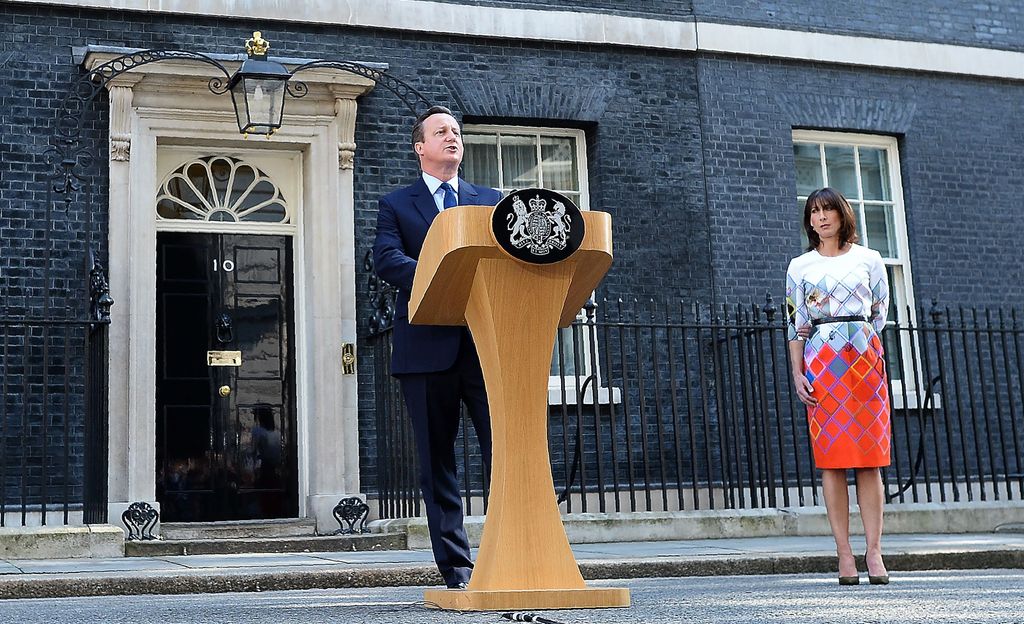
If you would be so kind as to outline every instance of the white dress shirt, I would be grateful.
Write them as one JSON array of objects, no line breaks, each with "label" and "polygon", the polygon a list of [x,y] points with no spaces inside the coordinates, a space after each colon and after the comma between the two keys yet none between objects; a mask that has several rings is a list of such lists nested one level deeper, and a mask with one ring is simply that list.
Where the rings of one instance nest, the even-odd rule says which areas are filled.
[{"label": "white dress shirt", "polygon": [[[439,212],[444,210],[444,192],[440,187],[445,182],[423,171],[422,177],[433,197],[436,206]],[[457,199],[459,194],[458,176],[446,181],[453,189]]]}]

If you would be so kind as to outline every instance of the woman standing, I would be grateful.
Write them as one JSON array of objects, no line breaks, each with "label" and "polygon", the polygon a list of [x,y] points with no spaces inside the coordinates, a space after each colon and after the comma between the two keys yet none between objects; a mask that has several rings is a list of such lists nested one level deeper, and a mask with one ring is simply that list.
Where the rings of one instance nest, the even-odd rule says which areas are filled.
[{"label": "woman standing", "polygon": [[889,297],[887,275],[879,253],[857,244],[855,215],[846,199],[832,188],[822,188],[809,195],[804,208],[803,225],[810,242],[809,251],[791,261],[787,274],[787,305],[789,312],[789,347],[793,378],[799,400],[806,404],[815,465],[823,471],[822,482],[826,508],[839,559],[839,583],[846,586],[860,583],[849,539],[849,503],[847,469],[855,469],[857,498],[867,545],[865,557],[871,584],[886,584],[890,581],[881,556],[884,492],[879,468],[890,464],[890,417],[884,357],[879,334],[885,326]]}]

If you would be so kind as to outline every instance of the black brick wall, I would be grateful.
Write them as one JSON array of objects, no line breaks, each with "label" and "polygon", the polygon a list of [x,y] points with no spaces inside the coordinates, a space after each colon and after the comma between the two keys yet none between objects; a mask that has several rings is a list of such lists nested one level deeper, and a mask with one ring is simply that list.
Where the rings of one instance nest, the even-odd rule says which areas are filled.
[{"label": "black brick wall", "polygon": [[979,2],[956,0],[936,0],[905,2],[886,0],[857,0],[842,3],[807,0],[771,1],[751,0],[660,0],[623,2],[615,0],[590,0],[584,3],[567,0],[439,0],[446,3],[530,9],[609,13],[656,19],[707,21],[849,35],[869,36],[1015,50],[1024,50],[1024,6],[1017,0],[986,0]]},{"label": "black brick wall", "polygon": [[[2,5],[5,15],[0,59],[7,59],[0,74],[6,90],[0,120],[4,187],[0,196],[4,236],[0,243],[0,262],[7,288],[42,291],[38,274],[14,270],[27,260],[22,248],[39,243],[46,168],[41,155],[51,133],[49,124],[76,69],[72,67],[71,46],[98,44],[141,48],[176,47],[213,52],[236,52],[254,28],[262,27],[276,55],[369,60],[389,63],[393,74],[412,83],[432,100],[468,109],[467,97],[489,85],[500,85],[505,95],[464,111],[477,121],[499,122],[511,118],[530,124],[564,124],[587,128],[591,206],[613,214],[616,262],[604,286],[608,292],[646,296],[703,297],[710,289],[707,224],[704,216],[694,66],[692,60],[678,55],[587,46],[488,41],[475,43],[453,37],[374,32],[340,27],[290,25],[274,28],[241,20],[213,22],[202,18]],[[382,88],[360,100],[355,177],[357,258],[362,258],[372,243],[378,197],[413,180],[418,168],[407,143],[411,117],[401,103]],[[363,465],[369,482],[373,480],[372,375],[374,361],[363,343],[360,376]],[[92,152],[105,161],[105,102],[98,102],[91,116]],[[92,188],[98,197],[88,203],[101,241],[107,233],[102,167]],[[64,249],[60,262],[77,269],[79,249]],[[360,301],[360,332],[366,323],[366,301]],[[367,275],[360,273],[356,283],[365,284]]]},{"label": "black brick wall", "polygon": [[884,134],[898,137],[915,295],[919,304],[926,304],[933,298],[950,305],[1023,305],[1024,293],[1005,286],[1024,280],[1019,253],[1006,233],[1024,228],[1024,215],[1012,208],[1024,189],[1024,182],[1017,174],[1024,158],[1018,148],[1024,137],[1024,126],[1014,121],[1022,86],[1008,82],[715,56],[700,59],[714,259],[714,280],[717,294],[722,301],[747,301],[769,290],[780,302],[788,259],[801,253],[792,152],[793,127]]},{"label": "black brick wall", "polygon": [[[70,47],[94,44],[144,48],[159,47],[235,53],[254,29],[262,28],[277,55],[389,62],[392,73],[475,122],[573,126],[586,130],[591,207],[613,214],[615,262],[600,295],[708,300],[714,283],[718,301],[757,302],[769,290],[780,300],[786,261],[800,251],[790,135],[794,126],[882,133],[899,137],[915,288],[919,303],[934,297],[945,303],[1022,304],[1024,295],[1006,285],[1023,280],[1015,236],[1024,224],[1020,210],[1023,126],[1015,121],[1022,85],[1013,82],[730,57],[583,45],[486,40],[317,25],[256,23],[251,21],[0,4],[0,289],[14,312],[41,312],[46,249],[52,249],[51,309],[78,302],[81,254],[90,240],[101,246],[106,234],[106,102],[101,100],[87,113],[84,145],[100,159],[77,202],[45,229],[47,167],[43,155],[61,97],[76,73]],[[1016,30],[1021,18],[1009,0],[968,6],[946,0],[928,3],[949,25],[923,30],[907,23],[916,13],[880,2],[847,3],[844,13],[827,13],[810,1],[774,8],[751,2],[696,2],[701,17],[793,28],[901,36],[1013,48],[1024,45]],[[412,180],[418,170],[408,144],[409,112],[383,88],[360,100],[355,177],[357,258],[362,259],[372,243],[378,197]],[[367,485],[374,483],[373,358],[367,341],[362,340],[359,374],[362,465]],[[691,2],[634,3],[629,11],[609,0],[576,3],[506,1],[494,5],[541,8],[611,10],[670,18],[689,14]],[[997,12],[1010,26],[986,40],[974,26]],[[359,300],[360,334],[365,333],[367,301]],[[367,275],[357,274],[360,294]]]},{"label": "black brick wall", "polygon": [[806,31],[830,32],[836,34],[863,35],[900,39],[1018,50],[1024,49],[1024,6],[1017,0],[987,0],[976,2],[957,0],[935,0],[907,2],[893,2],[889,0],[855,0],[848,2],[820,2],[815,0],[785,1],[733,0],[693,0],[694,12],[700,20],[736,23]]}]

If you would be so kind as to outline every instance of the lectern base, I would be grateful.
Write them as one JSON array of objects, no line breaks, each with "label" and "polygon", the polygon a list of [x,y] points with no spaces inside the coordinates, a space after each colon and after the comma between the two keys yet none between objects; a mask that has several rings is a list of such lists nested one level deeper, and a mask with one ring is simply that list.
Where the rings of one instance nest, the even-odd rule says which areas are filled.
[{"label": "lectern base", "polygon": [[625,607],[630,606],[630,591],[625,588],[584,588],[580,589],[515,590],[482,591],[433,589],[425,592],[424,599],[428,607],[465,611],[520,610],[529,609],[561,609]]}]

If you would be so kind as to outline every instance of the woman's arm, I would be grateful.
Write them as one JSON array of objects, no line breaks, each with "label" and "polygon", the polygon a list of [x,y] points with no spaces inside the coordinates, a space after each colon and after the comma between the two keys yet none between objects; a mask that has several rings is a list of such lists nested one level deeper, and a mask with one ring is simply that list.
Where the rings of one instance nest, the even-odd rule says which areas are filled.
[{"label": "woman's arm", "polygon": [[800,401],[809,406],[816,405],[817,400],[813,395],[813,386],[807,379],[804,373],[804,363],[803,358],[804,340],[790,340],[788,344],[792,377],[794,386],[798,397]]},{"label": "woman's arm", "polygon": [[817,401],[812,395],[814,389],[804,374],[804,364],[803,357],[804,343],[810,332],[810,325],[802,279],[792,262],[787,272],[787,284],[786,291],[789,349],[791,372],[798,398],[807,405],[815,405]]}]

